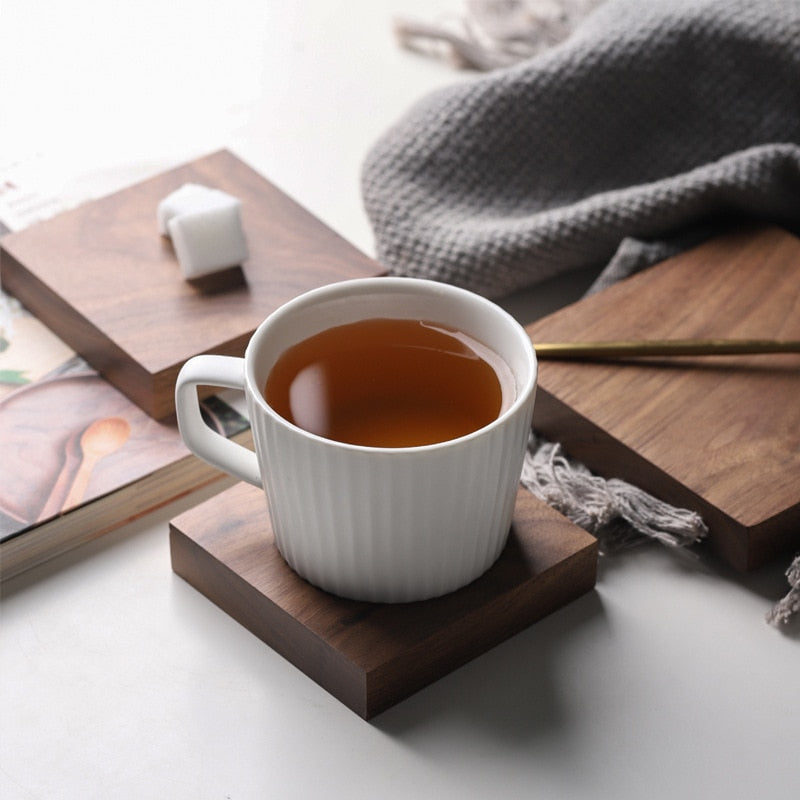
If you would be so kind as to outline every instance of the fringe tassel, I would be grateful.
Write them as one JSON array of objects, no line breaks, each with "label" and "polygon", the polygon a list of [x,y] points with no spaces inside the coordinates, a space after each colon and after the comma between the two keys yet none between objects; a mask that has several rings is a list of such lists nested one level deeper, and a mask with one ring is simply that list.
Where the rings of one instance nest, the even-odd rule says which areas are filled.
[{"label": "fringe tassel", "polygon": [[800,612],[800,553],[795,558],[785,574],[791,588],[785,597],[778,602],[774,606],[766,616],[767,622],[776,627],[789,622],[792,617]]},{"label": "fringe tassel", "polygon": [[520,482],[534,494],[559,511],[572,521],[598,538],[601,553],[608,554],[647,540],[654,540],[671,547],[687,547],[700,541],[707,535],[707,527],[697,513],[675,507],[661,501],[627,482],[617,479],[608,480],[592,474],[585,466],[566,457],[559,444],[542,441],[531,435]]},{"label": "fringe tassel", "polygon": [[456,68],[486,71],[508,66],[543,52],[567,38],[581,20],[604,0],[466,0],[466,12],[463,18],[446,23],[430,23],[405,19],[395,21],[395,34],[401,46],[424,55],[448,59]]},{"label": "fringe tassel", "polygon": [[[617,479],[605,479],[591,473],[583,464],[567,458],[560,445],[542,440],[531,433],[520,482],[537,497],[598,538],[600,553],[606,555],[648,541],[657,541],[667,546],[685,548],[700,542],[707,534],[707,527],[698,514],[689,510],[677,508],[661,501],[627,482]],[[766,615],[767,622],[776,627],[786,624],[800,612],[800,553],[785,572],[791,589]]]}]

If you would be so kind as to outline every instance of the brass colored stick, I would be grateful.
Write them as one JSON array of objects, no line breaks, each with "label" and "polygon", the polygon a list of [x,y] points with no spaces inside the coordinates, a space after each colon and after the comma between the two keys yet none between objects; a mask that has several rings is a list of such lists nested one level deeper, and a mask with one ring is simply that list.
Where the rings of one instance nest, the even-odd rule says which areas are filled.
[{"label": "brass colored stick", "polygon": [[533,343],[538,358],[544,360],[644,357],[651,356],[689,356],[800,353],[800,341],[784,340],[747,339],[739,340],[713,339],[702,340],[684,339],[670,340],[608,341],[559,343]]}]

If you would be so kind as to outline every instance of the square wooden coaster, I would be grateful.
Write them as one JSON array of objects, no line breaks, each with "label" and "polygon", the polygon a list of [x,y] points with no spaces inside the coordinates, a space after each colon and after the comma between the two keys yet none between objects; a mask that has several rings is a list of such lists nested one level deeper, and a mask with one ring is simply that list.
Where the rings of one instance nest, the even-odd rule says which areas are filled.
[{"label": "square wooden coaster", "polygon": [[[790,354],[593,362],[541,361],[533,427],[603,476],[624,478],[669,502],[699,511],[710,528],[710,543],[724,560],[739,570],[751,570],[800,545],[800,355]],[[800,239],[780,229],[770,228],[719,237],[527,326],[533,342],[555,342],[661,338],[751,338],[800,339]]]},{"label": "square wooden coaster", "polygon": [[342,599],[314,587],[290,570],[275,546],[263,492],[247,484],[239,484],[174,519],[170,525],[171,558],[174,571],[365,720],[386,709],[593,588],[597,571],[597,540],[520,488],[511,536],[505,550],[492,568],[472,584],[438,599],[406,604],[376,604]]},{"label": "square wooden coaster", "polygon": [[[2,238],[0,246],[0,278],[5,291],[12,294],[123,393],[152,417],[162,418],[174,412],[174,385],[179,369],[190,356],[205,353],[241,355],[252,332],[271,311],[306,290],[340,280],[382,274],[382,268],[228,151],[221,151]],[[159,233],[156,217],[157,205],[167,194],[189,182],[220,189],[241,200],[243,227],[250,255],[242,266],[244,281],[232,281],[229,287],[199,287],[184,280],[170,240]]]}]

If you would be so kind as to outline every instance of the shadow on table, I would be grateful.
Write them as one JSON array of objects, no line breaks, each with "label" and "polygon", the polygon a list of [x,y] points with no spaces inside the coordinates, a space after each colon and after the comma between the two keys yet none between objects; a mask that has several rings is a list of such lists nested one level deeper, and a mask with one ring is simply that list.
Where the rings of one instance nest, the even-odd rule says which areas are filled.
[{"label": "shadow on table", "polygon": [[455,717],[465,717],[489,730],[497,737],[520,741],[551,734],[553,730],[569,723],[569,713],[563,704],[558,671],[558,662],[561,651],[570,647],[571,640],[578,631],[589,626],[608,628],[602,602],[596,591],[592,591],[557,611],[372,720],[371,724],[389,735],[401,737],[435,722],[438,727]]},{"label": "shadow on table", "polygon": [[[769,563],[748,573],[741,573],[723,561],[706,545],[689,548],[663,548],[653,543],[645,543],[625,551],[601,557],[599,561],[597,584],[601,585],[618,570],[637,570],[637,560],[641,557],[648,558],[647,553],[658,554],[663,568],[669,570],[678,577],[710,582],[710,586],[717,582],[736,586],[745,592],[763,600],[763,625],[769,628],[766,616],[773,606],[789,592],[790,586],[786,574],[793,557],[791,553],[786,553],[774,559]],[[775,626],[775,633],[800,641],[800,613],[787,623]]]},{"label": "shadow on table", "polygon": [[[742,574],[736,572],[726,565],[709,556],[710,568],[722,579],[729,581],[765,600],[765,615],[771,607],[789,592],[790,588],[786,573],[792,561],[792,554],[787,554],[750,573]],[[791,639],[800,642],[800,614],[796,614],[787,622],[776,626],[776,632]]]}]

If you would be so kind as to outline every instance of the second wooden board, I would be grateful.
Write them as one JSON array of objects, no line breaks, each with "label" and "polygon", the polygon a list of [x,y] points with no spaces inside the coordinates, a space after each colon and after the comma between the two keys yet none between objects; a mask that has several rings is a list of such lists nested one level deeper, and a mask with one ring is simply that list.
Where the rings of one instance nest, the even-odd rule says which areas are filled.
[{"label": "second wooden board", "polygon": [[[379,266],[230,152],[220,151],[6,237],[0,246],[0,275],[3,287],[80,354],[109,381],[152,417],[163,418],[174,411],[174,382],[180,368],[189,357],[203,353],[241,355],[252,332],[269,313],[301,292],[340,280],[381,274]],[[187,182],[221,189],[242,201],[242,221],[250,255],[242,266],[245,279],[222,291],[206,292],[184,280],[170,241],[159,234],[155,214],[160,200]]]},{"label": "second wooden board", "polygon": [[[795,354],[636,359],[600,362],[542,361],[533,426],[603,476],[624,478],[669,502],[698,510],[709,525],[711,544],[725,560],[739,570],[750,570],[800,545],[800,356]],[[527,326],[534,342],[691,338],[800,338],[800,240],[785,231],[773,228],[722,236]]]}]

